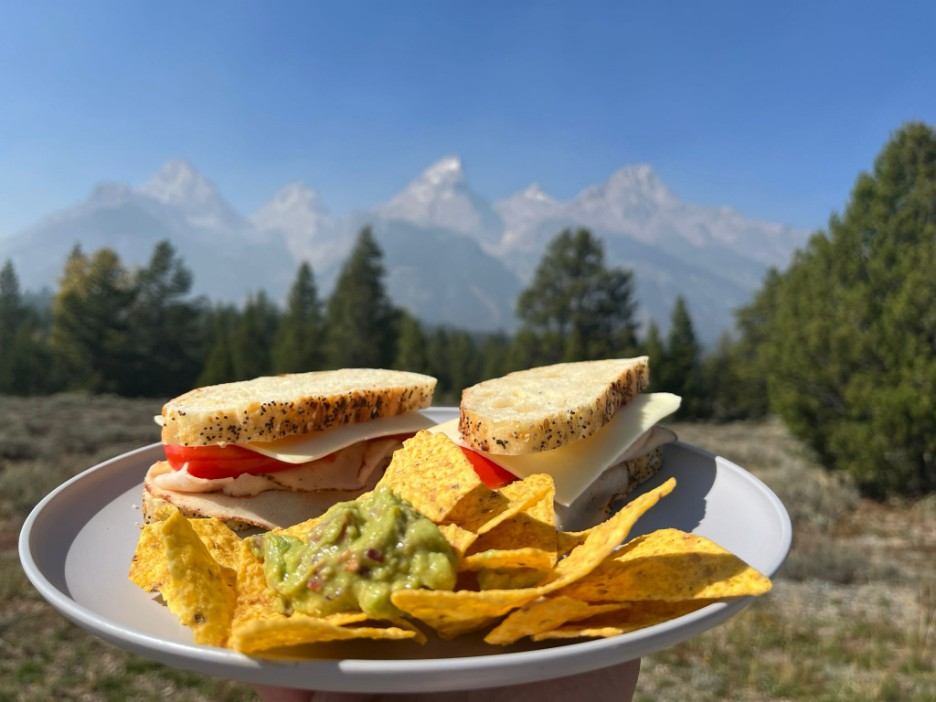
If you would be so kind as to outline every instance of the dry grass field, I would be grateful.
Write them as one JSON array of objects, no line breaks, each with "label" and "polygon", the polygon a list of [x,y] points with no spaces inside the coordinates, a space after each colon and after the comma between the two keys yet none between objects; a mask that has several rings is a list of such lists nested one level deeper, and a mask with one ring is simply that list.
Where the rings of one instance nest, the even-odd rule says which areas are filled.
[{"label": "dry grass field", "polygon": [[[917,701],[936,699],[936,495],[916,502],[881,504],[861,500],[851,484],[822,472],[777,422],[758,424],[675,426],[682,439],[717,452],[749,469],[770,485],[787,505],[795,525],[794,550],[769,595],[757,601],[732,620],[686,643],[644,659],[636,700],[811,700],[870,700]],[[155,440],[158,435],[150,417],[159,410],[159,402],[73,395],[31,399],[0,396],[0,700],[254,700],[250,687],[164,667],[101,642],[64,620],[31,588],[21,569],[16,551],[18,533],[27,513],[52,487],[99,461]]]}]

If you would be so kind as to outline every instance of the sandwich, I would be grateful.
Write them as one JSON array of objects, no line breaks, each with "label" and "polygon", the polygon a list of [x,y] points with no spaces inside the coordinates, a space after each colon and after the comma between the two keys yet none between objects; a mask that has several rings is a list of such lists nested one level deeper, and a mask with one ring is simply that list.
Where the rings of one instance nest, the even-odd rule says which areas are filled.
[{"label": "sandwich", "polygon": [[403,440],[436,423],[419,412],[430,405],[437,380],[423,374],[379,369],[342,369],[265,377],[195,389],[165,403],[158,418],[165,457],[151,466],[145,476],[142,509],[145,523],[164,519],[176,508],[189,517],[218,517],[235,529],[285,527],[322,514],[335,502],[350,500],[372,489]]},{"label": "sandwich", "polygon": [[607,518],[613,504],[662,468],[663,445],[676,439],[676,434],[656,423],[677,410],[682,400],[671,393],[643,393],[649,382],[649,360],[645,357],[565,363],[523,370],[471,386],[462,392],[458,418],[432,429],[445,433],[462,447],[475,465],[485,465],[491,488],[536,473],[552,474],[556,489],[556,516],[566,531],[585,529]]}]

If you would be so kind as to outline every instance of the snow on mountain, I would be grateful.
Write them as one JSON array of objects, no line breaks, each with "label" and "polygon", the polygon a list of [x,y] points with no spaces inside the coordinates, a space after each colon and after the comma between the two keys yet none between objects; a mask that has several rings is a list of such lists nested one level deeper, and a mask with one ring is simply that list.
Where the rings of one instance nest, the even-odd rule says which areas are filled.
[{"label": "snow on mountain", "polygon": [[604,242],[607,264],[633,269],[642,320],[655,319],[665,331],[676,295],[686,297],[700,339],[711,341],[732,324],[732,310],[750,300],[768,266],[785,267],[793,251],[804,244],[808,233],[789,226],[753,220],[728,207],[703,207],[681,201],[648,165],[627,166],[613,173],[606,182],[587,187],[569,201],[556,200],[535,184],[493,205],[470,188],[461,160],[453,156],[436,161],[390,201],[341,219],[332,214],[314,190],[298,182],[284,187],[249,218],[239,214],[207,179],[185,160],[170,161],[139,188],[123,183],[100,183],[85,201],[47,217],[15,236],[0,240],[0,261],[11,258],[25,290],[55,286],[68,252],[78,242],[87,252],[108,245],[129,265],[145,264],[158,240],[170,239],[194,273],[196,290],[216,299],[237,301],[261,289],[282,300],[301,260],[309,260],[326,295],[360,227],[372,226],[384,253],[388,290],[394,301],[428,323],[449,323],[469,329],[514,328],[513,310],[518,292],[529,281],[548,243],[563,229],[587,227]]},{"label": "snow on mountain", "polygon": [[174,208],[181,213],[192,226],[214,229],[244,229],[246,222],[221,196],[213,184],[184,159],[177,159],[168,162],[137,190],[140,194]]},{"label": "snow on mountain", "polygon": [[269,202],[251,216],[251,222],[260,232],[279,232],[284,238],[287,247],[296,261],[308,261],[314,270],[320,271],[333,267],[346,255],[351,244],[350,238],[343,236],[343,226],[340,220],[332,214],[314,190],[300,183],[293,183],[279,190]]},{"label": "snow on mountain", "polygon": [[794,249],[804,244],[809,233],[789,226],[749,220],[733,209],[706,207],[682,202],[668,189],[649,165],[634,165],[617,170],[605,183],[590,186],[570,201],[561,202],[548,197],[536,185],[494,204],[506,226],[497,254],[523,280],[530,280],[544,248],[562,229],[586,227],[604,241],[607,264],[634,270],[643,319],[656,319],[665,330],[676,294],[685,296],[702,337],[710,341],[733,323],[732,310],[746,302],[758,287],[768,266],[785,267]]},{"label": "snow on mountain", "polygon": [[461,159],[453,155],[442,159],[431,166],[391,200],[374,208],[373,213],[380,219],[404,221],[426,229],[440,228],[470,236],[486,247],[493,247],[500,241],[503,227],[500,217],[487,201],[468,187]]},{"label": "snow on mountain", "polygon": [[280,235],[266,233],[259,242],[257,230],[225,202],[210,183],[185,161],[172,161],[138,189],[124,183],[105,183],[97,185],[84,201],[46,217],[19,233],[0,241],[0,260],[11,259],[24,289],[55,288],[68,254],[77,243],[87,254],[105,246],[113,249],[127,266],[145,265],[159,240],[169,240],[193,271],[195,291],[217,299],[238,301],[262,288],[276,296],[283,295],[297,268]]}]

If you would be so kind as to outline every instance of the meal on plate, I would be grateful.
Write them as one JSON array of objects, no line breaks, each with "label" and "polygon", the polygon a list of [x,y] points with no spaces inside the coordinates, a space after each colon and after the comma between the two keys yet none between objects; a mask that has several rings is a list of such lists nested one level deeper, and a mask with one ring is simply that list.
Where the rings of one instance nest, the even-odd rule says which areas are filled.
[{"label": "meal on plate", "polygon": [[[591,527],[574,531],[557,521],[557,514],[570,506],[557,497],[564,473],[530,472],[499,479],[445,432],[420,429],[397,449],[376,484],[306,520],[244,536],[218,518],[193,517],[167,502],[155,520],[143,527],[130,568],[130,579],[147,592],[159,592],[171,612],[193,630],[194,641],[266,657],[302,657],[304,644],[360,638],[426,641],[427,629],[444,639],[479,631],[489,644],[506,645],[522,640],[615,636],[680,616],[723,598],[763,594],[771,587],[768,578],[706,538],[669,528],[628,539],[636,520],[677,487],[673,478],[635,498]],[[464,428],[458,442],[520,441],[519,421],[504,426],[502,414],[481,412],[499,403],[535,404],[535,388],[558,395],[562,366],[535,370],[478,401],[478,386],[464,394],[463,423],[479,426],[472,440]],[[592,367],[614,397],[592,407],[594,427],[577,424],[576,437],[600,436],[600,425],[613,426],[621,406],[636,403],[646,382],[646,358],[603,362]],[[522,450],[539,447],[548,452],[574,445],[573,430],[542,427]],[[566,410],[583,413],[589,375],[579,363],[567,367],[579,380],[561,391],[571,397]],[[604,471],[581,466],[592,477]],[[163,410],[164,423],[178,415]]]},{"label": "meal on plate", "polygon": [[434,424],[418,411],[429,406],[437,380],[423,374],[377,369],[346,369],[267,377],[195,389],[166,403],[159,418],[166,459],[153,464],[144,481],[143,511],[146,522],[162,519],[175,508],[192,517],[218,517],[234,528],[257,527],[268,529],[287,526],[320,514],[337,501],[351,499],[373,488],[402,439]]}]

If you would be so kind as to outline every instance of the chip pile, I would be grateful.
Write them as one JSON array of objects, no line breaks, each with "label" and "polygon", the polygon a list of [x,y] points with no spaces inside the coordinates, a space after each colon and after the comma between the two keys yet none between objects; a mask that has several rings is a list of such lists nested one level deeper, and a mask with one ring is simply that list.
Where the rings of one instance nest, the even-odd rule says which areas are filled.
[{"label": "chip pile", "polygon": [[[675,488],[674,478],[635,499],[606,521],[584,532],[570,533],[556,529],[552,478],[536,474],[495,491],[485,487],[460,449],[443,434],[420,432],[396,452],[381,482],[437,525],[458,556],[458,580],[454,590],[402,589],[392,593],[392,603],[407,616],[375,621],[358,610],[318,617],[291,611],[267,584],[263,563],[246,542],[217,519],[187,519],[177,512],[166,520],[143,527],[130,570],[130,580],[148,592],[159,592],[171,612],[193,631],[195,643],[225,647],[256,656],[294,657],[297,645],[352,639],[428,640],[420,624],[430,627],[443,640],[483,629],[489,644],[507,645],[528,637],[533,640],[615,636],[676,618],[724,598],[765,594],[770,588],[770,580],[734,555],[702,537],[668,528],[627,541],[631,528],[643,514]],[[309,532],[314,519],[280,531],[297,537]]]}]

